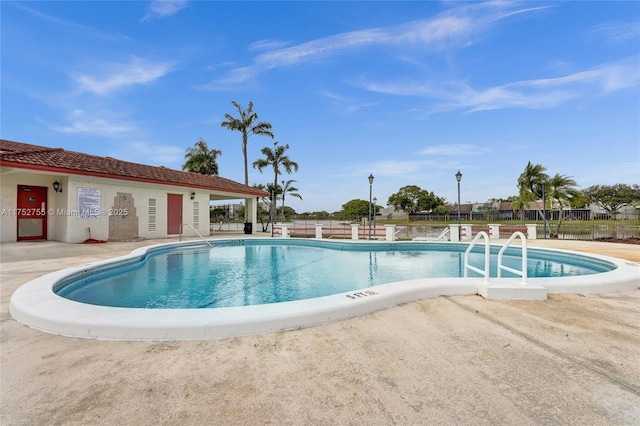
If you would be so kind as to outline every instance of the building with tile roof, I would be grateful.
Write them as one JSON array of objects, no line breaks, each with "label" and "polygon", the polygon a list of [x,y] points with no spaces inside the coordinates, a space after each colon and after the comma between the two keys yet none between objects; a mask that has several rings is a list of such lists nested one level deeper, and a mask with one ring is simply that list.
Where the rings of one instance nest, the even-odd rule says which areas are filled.
[{"label": "building with tile roof", "polygon": [[256,233],[257,198],[269,196],[265,191],[217,176],[209,176],[166,168],[146,165],[76,152],[0,139],[1,225],[0,242],[45,239],[74,243],[91,240],[131,240],[147,238],[159,238],[180,234],[195,236],[197,232],[205,236],[209,235],[209,201],[215,200],[242,201],[247,208],[249,225],[245,225],[246,233]]}]

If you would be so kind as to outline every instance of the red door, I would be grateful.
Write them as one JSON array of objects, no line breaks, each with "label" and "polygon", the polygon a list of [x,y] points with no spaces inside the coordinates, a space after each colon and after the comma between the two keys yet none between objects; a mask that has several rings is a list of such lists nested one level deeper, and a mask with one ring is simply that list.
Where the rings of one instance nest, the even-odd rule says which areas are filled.
[{"label": "red door", "polygon": [[47,188],[34,186],[18,185],[17,206],[17,241],[26,240],[46,239],[47,233]]},{"label": "red door", "polygon": [[167,205],[167,234],[180,234],[180,227],[182,223],[182,194],[168,194]]}]

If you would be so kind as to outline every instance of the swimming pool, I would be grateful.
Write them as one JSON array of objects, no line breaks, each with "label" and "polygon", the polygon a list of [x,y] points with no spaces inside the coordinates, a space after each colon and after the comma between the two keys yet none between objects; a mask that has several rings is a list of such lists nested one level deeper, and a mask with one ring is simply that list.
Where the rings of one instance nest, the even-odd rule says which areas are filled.
[{"label": "swimming pool", "polygon": [[[580,269],[585,268],[581,275],[530,278],[527,285],[522,285],[517,278],[503,278],[486,283],[478,277],[459,278],[460,255],[469,245],[462,243],[369,242],[342,242],[325,240],[269,239],[249,238],[232,240],[214,240],[216,248],[209,250],[202,242],[172,243],[137,249],[127,256],[67,269],[43,276],[20,287],[11,297],[10,313],[18,322],[43,331],[74,337],[125,340],[177,340],[218,338],[269,332],[303,327],[345,319],[415,300],[446,295],[481,294],[486,297],[487,287],[492,291],[506,288],[507,297],[519,298],[528,292],[542,294],[563,292],[580,293],[637,289],[640,272],[639,264],[602,256],[588,256],[566,251],[546,249],[529,249],[530,265],[550,271],[549,275],[559,275],[555,271],[572,264]],[[341,269],[354,270],[353,276],[359,276],[392,266],[398,270],[406,269],[424,247],[429,246],[433,251],[451,258],[458,272],[455,276],[436,277],[428,273],[417,278],[396,275],[393,282],[381,283],[369,277],[355,287],[335,294],[317,295],[301,300],[278,301],[247,306],[229,306],[201,309],[164,307],[160,309],[103,306],[73,301],[55,294],[54,290],[72,290],[85,280],[114,276],[121,270],[136,270],[146,261],[163,256],[184,263],[183,252],[207,254],[207,265],[212,255],[221,253],[215,249],[244,250],[245,255],[260,248],[269,257],[278,255],[274,247],[286,248],[293,245],[311,250],[328,249],[337,253],[329,265],[347,254],[365,251],[365,273],[356,271],[356,261],[347,261]],[[178,272],[167,269],[165,285],[175,284]],[[266,269],[286,268],[287,261],[275,264],[268,263]],[[206,267],[193,263],[183,271]],[[248,268],[239,268],[240,273],[248,273]],[[271,271],[262,278],[275,276]],[[123,293],[114,286],[112,292]],[[492,254],[499,246],[491,246]],[[550,264],[562,266],[546,268]],[[552,258],[558,262],[547,262]]]},{"label": "swimming pool", "polygon": [[[365,289],[387,283],[425,278],[460,278],[464,276],[463,261],[466,244],[455,245],[435,243],[353,244],[346,242],[321,242],[309,240],[275,239],[266,241],[249,240],[240,242],[226,241],[217,243],[213,249],[207,246],[162,248],[152,251],[139,262],[71,278],[57,283],[52,290],[58,295],[77,302],[116,307],[162,309],[194,309],[257,305],[309,299]],[[542,278],[587,275],[616,269],[613,263],[568,254],[549,256],[545,251],[528,250],[528,276]],[[514,248],[506,252],[504,264],[515,269],[519,267],[521,251]],[[470,264],[481,266],[484,259],[484,247],[477,247],[470,255]],[[491,259],[491,276],[497,275],[497,247],[493,247]],[[507,272],[504,276],[518,277]]]}]

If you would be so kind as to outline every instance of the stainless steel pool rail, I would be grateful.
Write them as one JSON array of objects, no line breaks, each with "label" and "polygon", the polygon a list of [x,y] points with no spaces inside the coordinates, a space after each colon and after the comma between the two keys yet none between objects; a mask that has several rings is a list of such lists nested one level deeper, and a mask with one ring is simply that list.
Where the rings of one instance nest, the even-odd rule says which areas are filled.
[{"label": "stainless steel pool rail", "polygon": [[182,237],[183,229],[184,225],[188,226],[211,248],[213,248],[213,245],[204,238],[193,226],[187,223],[182,223],[180,226],[180,234],[179,241],[182,241]]},{"label": "stainless steel pool rail", "polygon": [[[464,278],[468,277],[468,269],[478,273],[484,277],[483,283],[487,284],[489,283],[490,261],[490,248],[489,235],[484,231],[480,231],[472,241],[469,246],[465,252],[464,257]],[[484,238],[485,251],[484,256],[484,271],[478,268],[469,264],[469,255],[471,251],[480,238]]]},{"label": "stainless steel pool rail", "polygon": [[[511,236],[503,246],[499,252],[498,257],[498,262],[497,277],[500,278],[501,276],[501,271],[505,270],[520,276],[522,277],[522,284],[525,285],[527,284],[527,243],[526,236],[522,232],[518,231],[512,234]],[[506,250],[518,236],[521,240],[521,257],[522,261],[521,266],[521,272],[515,269],[502,264],[502,259],[503,255]]]},{"label": "stainless steel pool rail", "polygon": [[[497,278],[501,278],[501,271],[504,270],[513,273],[522,277],[522,284],[527,285],[527,248],[526,237],[522,232],[518,231],[511,235],[507,242],[503,245],[498,254],[497,267]],[[478,273],[484,277],[483,284],[488,284],[490,279],[490,242],[488,234],[484,231],[480,231],[474,238],[465,252],[464,257],[464,277],[468,277],[468,269]],[[522,239],[521,250],[522,268],[520,271],[502,264],[503,254],[516,238]],[[484,254],[484,269],[478,268],[469,264],[469,255],[472,250],[480,238],[483,238],[485,247]]]}]

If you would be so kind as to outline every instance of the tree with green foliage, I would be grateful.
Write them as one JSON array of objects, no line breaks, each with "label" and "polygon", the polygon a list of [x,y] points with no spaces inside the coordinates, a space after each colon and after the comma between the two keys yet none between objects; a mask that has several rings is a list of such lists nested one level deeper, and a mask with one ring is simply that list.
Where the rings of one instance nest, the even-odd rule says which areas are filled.
[{"label": "tree with green foliage", "polygon": [[580,209],[588,207],[590,203],[589,199],[579,190],[578,189],[574,195],[573,195],[569,201],[570,205],[572,209]]},{"label": "tree with green foliage", "polygon": [[261,203],[259,203],[257,211],[258,219],[261,223],[263,232],[267,232],[268,227],[272,220],[273,212],[275,212],[275,200],[277,200],[281,192],[280,186],[270,183],[266,185],[260,184],[255,184],[254,187],[269,193],[269,196],[260,198]]},{"label": "tree with green foliage", "polygon": [[182,165],[182,169],[191,172],[207,175],[218,176],[218,170],[217,157],[223,153],[219,150],[215,149],[210,149],[204,139],[200,138],[194,145],[195,146],[186,149],[185,156],[185,163]]},{"label": "tree with green foliage", "polygon": [[299,167],[298,163],[290,159],[285,153],[289,149],[289,145],[282,145],[278,146],[278,142],[274,142],[274,148],[266,147],[262,148],[261,152],[265,157],[258,159],[251,164],[262,173],[262,169],[268,167],[272,167],[274,174],[273,186],[278,186],[278,176],[282,174],[282,167],[287,174],[290,174],[294,171],[298,171]]},{"label": "tree with green foliage", "polygon": [[562,175],[556,173],[548,182],[549,186],[549,190],[548,195],[550,199],[555,200],[559,207],[559,216],[554,235],[558,235],[564,215],[564,206],[570,205],[571,200],[578,192],[574,187],[578,185],[575,180],[568,176]]},{"label": "tree with green foliage", "polygon": [[[534,165],[529,161],[524,170],[518,179],[517,184],[519,191],[519,195],[520,201],[525,203],[537,201],[542,198],[543,192],[543,187],[545,192],[548,192],[547,185],[549,177],[545,172],[546,168],[538,163]],[[541,218],[542,216],[542,211],[537,203],[536,206]]]},{"label": "tree with green foliage", "polygon": [[214,222],[225,219],[225,218],[229,218],[229,212],[227,209],[220,206],[210,207],[210,222]]},{"label": "tree with green foliage", "polygon": [[617,184],[613,185],[597,185],[591,186],[580,192],[591,202],[597,205],[611,214],[618,211],[623,207],[632,205],[640,202],[640,185],[636,184],[631,185],[623,184]]},{"label": "tree with green foliage", "polygon": [[453,213],[450,206],[446,205],[447,204],[443,204],[438,206],[433,209],[433,214],[439,216],[445,216],[449,215]]},{"label": "tree with green foliage", "polygon": [[294,209],[290,207],[286,206],[284,207],[278,207],[276,213],[280,215],[283,219],[284,220],[288,217],[292,217],[296,215],[296,213]]},{"label": "tree with green foliage", "polygon": [[362,217],[368,217],[369,213],[369,201],[358,199],[354,199],[342,205],[342,209],[340,212],[340,217],[343,219],[354,220],[358,220]]},{"label": "tree with green foliage", "polygon": [[275,216],[275,211],[277,196],[282,193],[282,189],[278,183],[278,176],[282,174],[281,168],[290,175],[294,170],[298,172],[298,163],[290,159],[285,153],[289,149],[289,145],[282,145],[278,146],[278,142],[273,142],[273,149],[266,146],[260,150],[264,156],[264,158],[260,158],[253,162],[253,168],[261,172],[266,167],[272,167],[274,176],[273,181],[274,182],[267,185],[267,189],[271,195],[271,208],[273,212],[270,216]]},{"label": "tree with green foliage", "polygon": [[282,220],[285,220],[285,196],[288,194],[298,199],[302,200],[302,196],[298,192],[298,188],[291,185],[297,180],[290,180],[284,181],[283,179],[281,188],[282,196],[281,195],[282,203]]},{"label": "tree with green foliage", "polygon": [[256,135],[267,136],[273,139],[272,127],[271,123],[258,121],[258,115],[253,110],[253,103],[250,101],[246,110],[236,101],[230,102],[235,106],[239,113],[239,117],[234,117],[229,114],[225,114],[226,121],[221,122],[221,126],[230,130],[242,133],[242,149],[244,161],[244,184],[249,186],[248,177],[247,147],[248,139],[251,135]]},{"label": "tree with green foliage", "polygon": [[520,220],[524,220],[525,211],[529,204],[530,201],[528,196],[522,196],[522,192],[521,195],[513,197],[511,201],[512,203],[512,210],[517,216]]},{"label": "tree with green foliage", "polygon": [[540,218],[543,218],[543,210],[537,201],[542,199],[544,194],[546,203],[546,194],[548,191],[548,184],[549,176],[545,173],[546,169],[545,167],[539,164],[534,165],[529,161],[523,172],[519,177],[517,183],[519,191],[519,198],[517,202],[518,206],[528,206],[531,202],[535,202],[536,209]]},{"label": "tree with green foliage", "polygon": [[316,220],[325,219],[329,219],[332,215],[326,211],[317,211],[313,212],[303,212],[298,216],[302,219],[318,219]]},{"label": "tree with green foliage", "polygon": [[438,207],[446,203],[445,199],[437,196],[432,192],[422,189],[415,185],[408,185],[401,188],[397,193],[393,194],[388,198],[387,205],[391,206],[398,211],[404,211],[410,214],[422,211],[431,211]]}]

